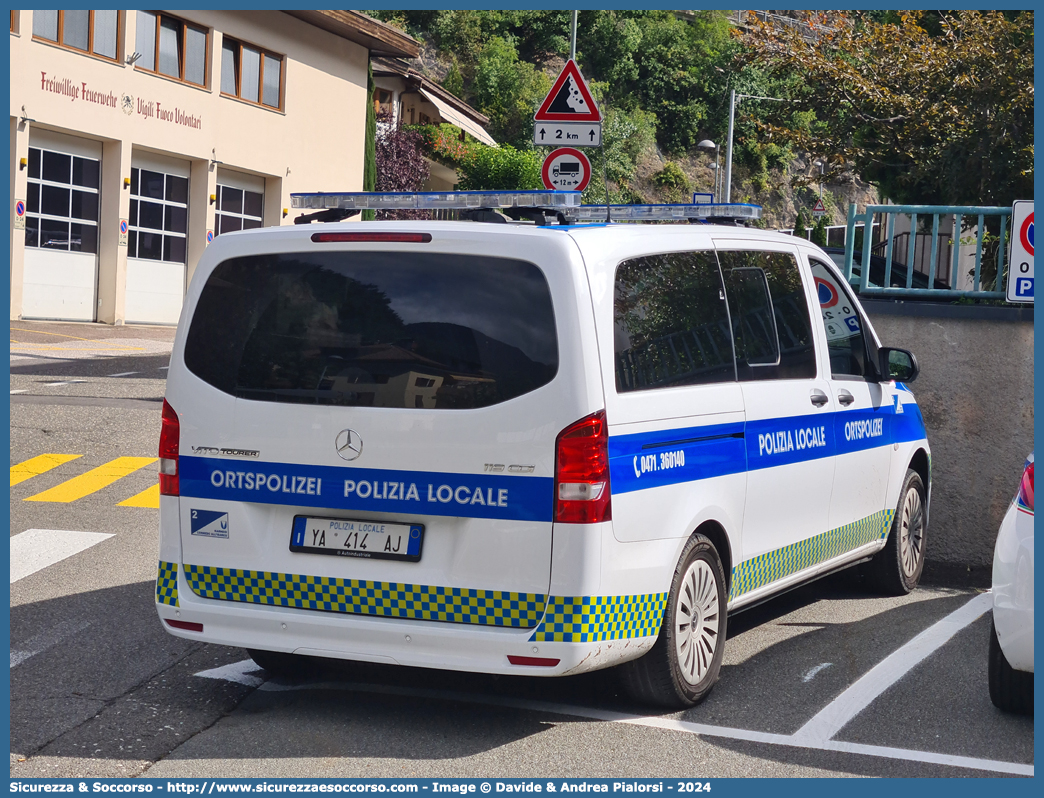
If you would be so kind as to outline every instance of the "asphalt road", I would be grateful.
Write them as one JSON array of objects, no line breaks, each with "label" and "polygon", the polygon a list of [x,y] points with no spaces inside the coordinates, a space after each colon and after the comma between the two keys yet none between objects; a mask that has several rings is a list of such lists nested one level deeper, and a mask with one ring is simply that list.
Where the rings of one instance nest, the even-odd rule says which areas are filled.
[{"label": "asphalt road", "polygon": [[[155,481],[160,404],[173,329],[12,322],[11,464],[21,480],[11,488],[12,567],[52,541],[87,540],[89,545],[15,580],[11,586],[11,776],[280,777],[622,776],[735,777],[899,776],[951,777],[1032,775],[1033,720],[1001,713],[991,705],[985,681],[990,599],[970,590],[928,585],[901,599],[875,597],[850,572],[834,576],[732,617],[720,682],[704,704],[682,713],[655,714],[623,697],[611,671],[555,680],[483,676],[351,663],[317,663],[294,681],[273,680],[248,662],[245,651],[179,640],[163,632],[153,607],[157,554],[157,510],[148,505]],[[75,485],[105,485],[74,499]]]}]

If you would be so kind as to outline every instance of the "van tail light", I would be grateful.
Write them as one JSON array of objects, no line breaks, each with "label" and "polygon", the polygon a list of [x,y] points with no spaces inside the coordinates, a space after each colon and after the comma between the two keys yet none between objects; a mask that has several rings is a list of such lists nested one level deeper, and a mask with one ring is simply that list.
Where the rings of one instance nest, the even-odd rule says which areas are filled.
[{"label": "van tail light", "polygon": [[609,476],[608,439],[606,418],[603,410],[579,420],[562,431],[556,439],[555,502],[555,521],[563,523],[595,523],[611,520],[611,496]]},{"label": "van tail light", "polygon": [[1026,507],[1029,511],[1034,511],[1034,462],[1029,462],[1025,469],[1020,484],[1018,496],[1018,501],[1020,505]]},{"label": "van tail light", "polygon": [[166,623],[173,628],[189,631],[202,633],[205,630],[203,624],[195,622],[190,622],[171,619],[165,619]]},{"label": "van tail light", "polygon": [[162,407],[162,419],[159,449],[159,483],[161,495],[179,496],[179,479],[178,470],[180,427],[178,416],[165,398]]},{"label": "van tail light", "polygon": [[555,667],[560,663],[560,659],[511,655],[506,656],[510,664],[524,666],[551,667]]}]

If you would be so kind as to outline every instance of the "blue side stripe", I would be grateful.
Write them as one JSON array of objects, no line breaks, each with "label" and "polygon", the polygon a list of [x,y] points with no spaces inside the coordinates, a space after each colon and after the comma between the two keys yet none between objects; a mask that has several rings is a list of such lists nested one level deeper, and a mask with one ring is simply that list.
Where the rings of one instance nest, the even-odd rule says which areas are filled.
[{"label": "blue side stripe", "polygon": [[553,479],[549,477],[500,475],[481,475],[321,466],[209,458],[181,455],[179,459],[180,492],[182,496],[221,500],[371,512],[551,522],[553,514]]},{"label": "blue side stripe", "polygon": [[614,436],[609,439],[610,476],[612,493],[618,494],[666,485],[682,483],[836,456],[904,442],[923,440],[926,436],[922,415],[915,403],[905,401],[899,414],[894,405],[769,419]]}]

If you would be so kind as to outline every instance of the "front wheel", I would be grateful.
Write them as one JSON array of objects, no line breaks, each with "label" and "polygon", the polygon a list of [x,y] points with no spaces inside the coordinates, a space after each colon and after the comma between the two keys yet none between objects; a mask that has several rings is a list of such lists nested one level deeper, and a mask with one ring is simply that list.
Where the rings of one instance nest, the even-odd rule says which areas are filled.
[{"label": "front wheel", "polygon": [[673,708],[694,706],[706,697],[717,680],[723,655],[726,632],[725,579],[720,559],[714,545],[704,536],[696,534],[687,542],[677,566],[658,637],[652,649],[642,657],[621,666],[623,685],[630,695],[640,701]]},{"label": "front wheel", "polygon": [[918,472],[908,469],[901,491],[896,512],[886,545],[868,564],[867,573],[870,580],[879,591],[887,595],[902,596],[913,590],[919,582],[924,567],[927,518],[926,492]]}]

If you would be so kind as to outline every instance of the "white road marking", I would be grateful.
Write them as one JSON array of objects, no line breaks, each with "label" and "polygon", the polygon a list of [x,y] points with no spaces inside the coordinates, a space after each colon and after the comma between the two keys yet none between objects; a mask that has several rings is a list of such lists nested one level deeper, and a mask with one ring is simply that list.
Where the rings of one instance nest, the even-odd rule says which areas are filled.
[{"label": "white road marking", "polygon": [[166,367],[159,367],[158,370],[168,370],[169,368],[169,366],[164,366]]},{"label": "white road marking", "polygon": [[25,393],[29,389],[17,389],[15,390],[11,390],[10,393],[11,395]]},{"label": "white road marking", "polygon": [[71,384],[82,383],[86,383],[88,380],[70,380],[66,381],[61,381],[50,383],[46,383],[45,386],[50,387],[54,387],[63,386]]},{"label": "white road marking", "polygon": [[831,739],[850,721],[879,696],[922,661],[951,639],[955,634],[979,618],[992,607],[992,594],[983,592],[921,633],[880,662],[843,692],[794,734],[795,738],[812,743],[824,742]]},{"label": "white road marking", "polygon": [[832,663],[827,662],[816,666],[808,671],[802,678],[802,682],[806,683],[812,680],[818,673],[832,665]]},{"label": "white road marking", "polygon": [[499,696],[461,693],[455,691],[355,683],[319,683],[288,685],[267,681],[257,689],[266,692],[329,690],[430,698],[562,715],[655,728],[690,734],[814,750],[833,751],[913,762],[919,762],[1033,777],[1035,766],[1002,761],[829,740],[814,741],[793,736],[702,724],[668,718],[642,716],[608,710]]},{"label": "white road marking", "polygon": [[10,537],[10,568],[12,584],[21,579],[89,548],[114,535],[110,534],[78,531],[31,529]]},{"label": "white road marking", "polygon": [[[983,615],[992,605],[992,594],[986,593],[976,597],[920,634],[873,668],[793,736],[702,724],[670,718],[644,716],[594,708],[490,695],[462,693],[456,691],[373,684],[328,682],[286,685],[246,674],[258,668],[250,659],[195,675],[211,678],[223,678],[243,684],[259,683],[258,690],[266,692],[328,690],[427,698],[532,711],[669,730],[683,733],[805,749],[837,752],[1033,777],[1034,765],[834,740],[829,738],[894,683],[961,630]],[[831,663],[824,663],[805,674],[806,682]]]},{"label": "white road marking", "polygon": [[200,677],[214,679],[225,680],[251,687],[258,687],[264,683],[264,679],[250,674],[262,669],[251,660],[247,659],[239,662],[200,672],[193,675]]},{"label": "white road marking", "polygon": [[107,375],[109,377],[124,377],[140,373],[136,371],[132,371],[130,372],[125,372]]},{"label": "white road marking", "polygon": [[10,649],[10,668],[13,668],[34,656],[53,647],[67,638],[91,626],[91,621],[63,621],[53,628],[37,635],[21,644],[18,650]]}]

